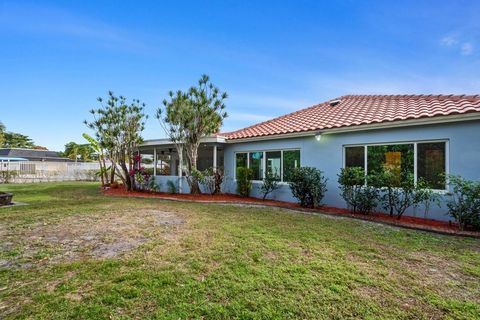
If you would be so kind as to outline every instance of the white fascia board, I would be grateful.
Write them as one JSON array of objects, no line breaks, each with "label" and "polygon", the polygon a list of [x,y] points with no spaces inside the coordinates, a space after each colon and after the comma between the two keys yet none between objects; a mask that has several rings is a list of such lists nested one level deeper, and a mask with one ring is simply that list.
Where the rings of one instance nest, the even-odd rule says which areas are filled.
[{"label": "white fascia board", "polygon": [[[162,138],[164,139],[156,139],[146,140],[138,147],[159,146],[163,146],[174,145],[174,144],[171,140],[167,138]],[[226,141],[225,137],[217,136],[208,136],[210,137],[205,137],[200,140],[201,143],[217,143],[221,144],[226,142]]]}]

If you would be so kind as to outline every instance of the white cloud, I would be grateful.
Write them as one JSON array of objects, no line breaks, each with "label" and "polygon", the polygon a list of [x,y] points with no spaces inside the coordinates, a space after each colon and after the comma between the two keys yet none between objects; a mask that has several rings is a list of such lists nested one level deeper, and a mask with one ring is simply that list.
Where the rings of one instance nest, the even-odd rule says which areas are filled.
[{"label": "white cloud", "polygon": [[454,36],[453,36],[449,35],[451,36],[446,36],[441,39],[441,44],[445,46],[449,46],[449,47],[457,44],[458,42],[457,38]]},{"label": "white cloud", "polygon": [[469,42],[466,42],[461,45],[461,54],[464,55],[471,55],[473,53],[474,49],[473,44]]},{"label": "white cloud", "polygon": [[139,35],[121,27],[110,24],[65,10],[59,8],[16,3],[4,4],[0,8],[0,27],[5,31],[12,31],[26,34],[43,35],[59,35],[71,38],[82,39],[93,41],[106,45],[131,49],[138,51],[146,51],[146,46],[139,41]]},{"label": "white cloud", "polygon": [[447,35],[440,40],[441,45],[445,46],[446,47],[450,47],[459,51],[461,55],[466,56],[470,55],[474,53],[474,47],[473,43],[468,41],[464,41],[457,36],[451,35]]}]

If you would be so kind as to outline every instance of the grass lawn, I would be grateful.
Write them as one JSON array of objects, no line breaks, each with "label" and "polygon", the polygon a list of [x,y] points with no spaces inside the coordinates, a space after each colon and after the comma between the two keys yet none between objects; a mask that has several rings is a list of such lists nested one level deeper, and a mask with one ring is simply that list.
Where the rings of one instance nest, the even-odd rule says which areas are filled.
[{"label": "grass lawn", "polygon": [[441,235],[395,228],[357,220],[300,214],[281,209],[169,202],[156,199],[113,198],[100,195],[96,183],[51,183],[47,184],[0,186],[0,190],[15,192],[14,199],[30,205],[0,209],[0,318],[79,318],[86,319],[165,318],[169,319],[200,318],[316,318],[400,318],[423,319],[452,318],[469,319],[480,318],[480,240]]}]

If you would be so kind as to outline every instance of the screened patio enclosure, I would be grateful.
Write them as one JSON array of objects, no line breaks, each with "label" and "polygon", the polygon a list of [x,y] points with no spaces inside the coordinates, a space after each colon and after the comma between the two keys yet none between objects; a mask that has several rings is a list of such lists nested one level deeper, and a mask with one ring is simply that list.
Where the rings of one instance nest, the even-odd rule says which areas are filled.
[{"label": "screened patio enclosure", "polygon": [[[138,147],[138,152],[142,158],[142,165],[151,175],[155,176],[156,181],[159,186],[161,191],[166,191],[167,182],[171,181],[177,185],[179,192],[189,192],[187,184],[184,179],[185,173],[183,169],[186,165],[186,156],[183,154],[183,166],[180,166],[180,162],[178,153],[174,143],[167,139],[156,139],[154,140],[146,140],[143,144]],[[197,169],[200,170],[223,167],[224,161],[224,149],[225,139],[218,137],[207,137],[202,139],[198,150]]]}]

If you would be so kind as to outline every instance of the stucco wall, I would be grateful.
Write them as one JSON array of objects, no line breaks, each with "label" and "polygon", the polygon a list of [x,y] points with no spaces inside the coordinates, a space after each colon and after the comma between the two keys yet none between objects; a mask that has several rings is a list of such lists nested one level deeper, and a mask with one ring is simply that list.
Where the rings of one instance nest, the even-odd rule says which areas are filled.
[{"label": "stucco wall", "polygon": [[[301,149],[301,165],[316,167],[323,171],[328,180],[328,191],[323,201],[326,205],[338,207],[345,207],[344,201],[340,195],[337,180],[337,176],[343,164],[343,145],[355,144],[384,143],[445,139],[449,141],[447,153],[447,169],[452,174],[457,174],[469,179],[480,180],[480,121],[471,121],[469,122],[398,128],[394,128],[386,130],[373,130],[348,133],[322,135],[321,141],[317,141],[313,136],[309,137],[227,144],[225,148],[224,159],[226,180],[225,191],[235,193],[236,185],[233,179],[235,152],[244,151],[257,151],[296,148]],[[287,201],[295,201],[290,192],[289,186],[285,184],[276,191],[272,198]],[[435,206],[431,208],[429,218],[444,220],[451,220],[446,214],[446,208],[443,204],[441,208]],[[252,196],[260,197],[259,183],[254,183]],[[423,211],[419,209],[417,213],[410,209],[406,214],[411,215],[423,216]]]}]

